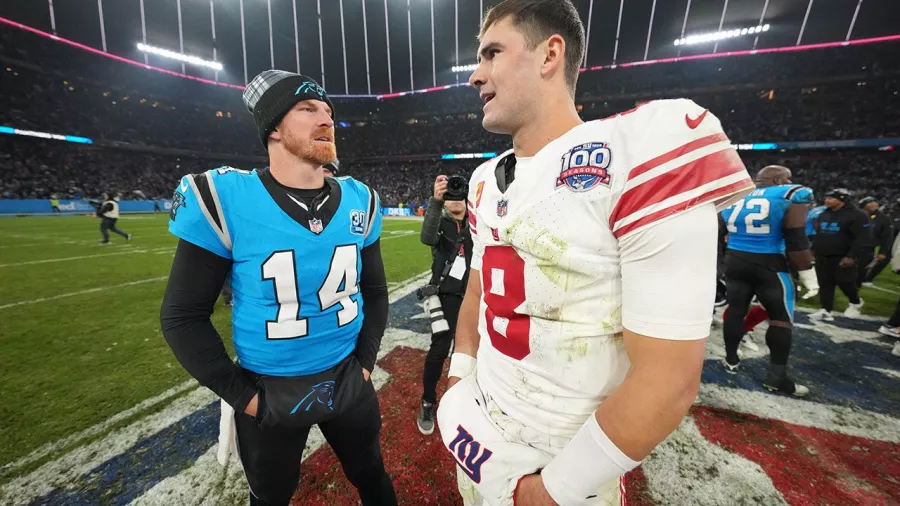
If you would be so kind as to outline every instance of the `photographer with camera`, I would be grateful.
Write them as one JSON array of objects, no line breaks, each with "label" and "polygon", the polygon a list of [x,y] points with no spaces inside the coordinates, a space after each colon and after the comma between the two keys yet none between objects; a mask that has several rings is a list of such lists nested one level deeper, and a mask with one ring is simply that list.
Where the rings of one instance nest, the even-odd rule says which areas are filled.
[{"label": "photographer with camera", "polygon": [[420,236],[422,243],[432,247],[432,276],[428,285],[419,291],[419,299],[424,301],[426,312],[431,320],[432,342],[425,360],[423,375],[423,391],[421,407],[417,420],[419,431],[427,436],[433,433],[436,398],[436,387],[442,372],[444,361],[448,356],[455,333],[456,323],[468,279],[468,275],[473,246],[468,224],[465,199],[468,193],[468,183],[466,178],[456,175],[449,177],[440,174],[435,180],[433,196],[429,200]]}]

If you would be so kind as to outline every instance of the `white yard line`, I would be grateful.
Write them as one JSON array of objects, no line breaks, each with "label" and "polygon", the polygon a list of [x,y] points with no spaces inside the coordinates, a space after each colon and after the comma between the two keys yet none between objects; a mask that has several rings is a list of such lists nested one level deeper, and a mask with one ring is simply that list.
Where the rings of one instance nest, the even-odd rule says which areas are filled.
[{"label": "white yard line", "polygon": [[63,488],[77,482],[79,477],[110,459],[122,454],[135,444],[154,435],[215,400],[215,394],[204,388],[198,388],[184,397],[177,399],[164,410],[146,417],[137,422],[114,431],[104,437],[69,452],[57,460],[46,463],[31,473],[14,479],[0,487],[0,504],[11,506],[24,505],[59,488]]},{"label": "white yard line", "polygon": [[726,387],[715,384],[701,384],[699,399],[702,405],[725,409],[804,426],[887,442],[900,443],[900,419],[873,412],[856,407],[847,407],[829,404],[822,404],[810,401],[774,395],[760,391],[755,391]]},{"label": "white yard line", "polygon": [[[78,256],[50,259],[38,260],[6,264],[0,264],[0,268],[52,263],[105,257],[126,255],[152,252],[169,251],[174,251],[173,247],[160,247],[151,249],[131,249],[127,251],[123,251],[111,253]],[[122,245],[126,247],[131,245]]]},{"label": "white yard line", "polygon": [[893,290],[884,288],[877,286],[873,285],[868,287],[862,287],[865,288],[869,288],[896,295],[900,295],[900,292]]},{"label": "white yard line", "polygon": [[18,460],[0,467],[0,475],[5,474],[9,471],[38,460],[51,453],[101,433],[111,426],[150,408],[155,405],[189,389],[197,387],[198,383],[194,380],[188,380],[167,390],[159,395],[147,399],[126,410],[121,412],[97,424],[57,441],[45,445]]},{"label": "white yard line", "polygon": [[168,276],[156,277],[114,285],[99,287],[68,293],[61,294],[50,297],[41,298],[30,300],[16,302],[3,305],[0,305],[0,310],[6,309],[23,305],[29,305],[69,297],[99,292],[111,289],[119,288],[160,281],[167,279]]}]

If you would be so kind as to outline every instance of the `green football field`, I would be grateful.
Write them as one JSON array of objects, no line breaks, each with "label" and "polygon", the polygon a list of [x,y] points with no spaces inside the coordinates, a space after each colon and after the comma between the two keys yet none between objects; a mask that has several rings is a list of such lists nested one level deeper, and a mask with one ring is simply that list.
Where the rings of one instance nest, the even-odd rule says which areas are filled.
[{"label": "green football field", "polygon": [[[38,448],[99,423],[189,379],[166,345],[159,328],[158,312],[176,241],[167,231],[167,214],[122,217],[119,227],[135,235],[130,243],[112,234],[112,245],[99,245],[99,220],[87,217],[0,218],[0,330],[0,468]],[[386,219],[381,242],[389,283],[396,284],[425,271],[430,264],[430,251],[418,241],[419,220]],[[863,288],[864,314],[885,316],[891,313],[900,293],[900,278],[887,271],[876,280],[876,288]],[[224,336],[230,335],[229,312],[220,302],[213,320]],[[64,444],[20,473],[66,449]],[[110,430],[134,420],[126,416],[105,429]],[[846,298],[838,294],[837,309],[846,308]],[[817,300],[801,302],[809,307]]]},{"label": "green football field", "polygon": [[[100,245],[99,220],[88,217],[45,217],[0,219],[0,339],[0,467],[41,446],[91,426],[189,379],[168,348],[159,327],[159,309],[177,240],[167,232],[167,214],[124,216],[117,226],[135,237],[129,242],[111,233],[111,245]],[[430,265],[430,250],[418,241],[419,220],[386,219],[383,226],[382,247],[388,282],[397,283],[426,271]],[[212,319],[224,337],[230,334],[229,310],[220,302]]]}]

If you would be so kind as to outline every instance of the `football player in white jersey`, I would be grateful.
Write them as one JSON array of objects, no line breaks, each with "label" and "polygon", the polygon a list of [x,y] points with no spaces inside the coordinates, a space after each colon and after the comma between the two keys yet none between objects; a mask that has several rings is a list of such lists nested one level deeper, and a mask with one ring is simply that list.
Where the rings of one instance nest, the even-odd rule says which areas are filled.
[{"label": "football player in white jersey", "polygon": [[467,291],[460,312],[448,388],[436,416],[444,444],[457,461],[460,491],[466,505],[620,504],[624,490],[620,477],[636,466],[679,425],[697,395],[715,292],[718,211],[753,190],[753,183],[714,115],[687,99],[653,101],[607,119],[583,123],[574,104],[575,86],[584,52],[584,28],[570,0],[504,0],[486,15],[481,29],[478,67],[470,78],[484,102],[484,129],[512,136],[513,148],[479,167],[472,176],[468,205],[475,246]]}]

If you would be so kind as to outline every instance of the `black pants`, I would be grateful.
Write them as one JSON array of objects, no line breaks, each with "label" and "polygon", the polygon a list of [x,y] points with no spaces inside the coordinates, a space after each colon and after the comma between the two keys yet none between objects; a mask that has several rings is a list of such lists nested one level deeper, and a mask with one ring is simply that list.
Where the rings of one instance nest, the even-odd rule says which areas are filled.
[{"label": "black pants", "polygon": [[862,252],[856,261],[857,275],[856,284],[857,288],[861,287],[864,281],[872,281],[866,279],[867,275],[867,268],[873,261],[875,256],[874,253],[874,249],[869,249]]},{"label": "black pants", "polygon": [[128,237],[128,234],[116,228],[117,218],[103,218],[100,227],[101,234],[103,235],[103,242],[109,242],[109,236],[108,231],[111,231],[123,237]]},{"label": "black pants", "polygon": [[893,314],[887,322],[887,326],[892,327],[900,327],[900,301],[899,299],[897,305]]},{"label": "black pants", "polygon": [[432,335],[432,342],[426,357],[423,374],[423,394],[422,399],[431,403],[436,403],[436,387],[442,373],[444,361],[448,356],[452,342],[455,336],[456,325],[463,296],[454,294],[439,294],[445,319],[448,321],[449,331]]},{"label": "black pants", "polygon": [[[335,418],[319,424],[322,433],[341,463],[344,472],[349,481],[357,488],[364,506],[395,506],[397,501],[390,479],[385,470],[380,448],[381,413],[374,388],[370,380],[360,394],[354,407]],[[287,505],[299,485],[301,461],[311,427],[300,429],[277,427],[261,428],[255,420],[243,413],[235,413],[239,453],[251,490],[251,506],[280,506]]]},{"label": "black pants", "polygon": [[867,270],[866,274],[863,280],[865,282],[872,282],[882,271],[886,267],[890,264],[890,258],[888,257],[872,266],[872,268]]},{"label": "black pants", "polygon": [[856,283],[857,279],[857,271],[856,266],[842,267],[839,264],[842,258],[838,256],[816,256],[815,270],[820,287],[819,295],[821,307],[828,311],[833,311],[835,289],[836,285],[842,290],[851,303],[857,304],[860,302]]},{"label": "black pants", "polygon": [[773,364],[784,366],[787,362],[792,342],[791,329],[795,304],[795,289],[791,274],[785,271],[777,271],[742,256],[731,254],[726,257],[726,276],[728,312],[724,325],[724,336],[726,348],[726,357],[731,364],[738,363],[737,351],[744,333],[744,319],[754,294],[766,310],[771,322],[780,322],[780,326],[771,323],[766,335],[766,341],[771,353],[770,358]]}]

